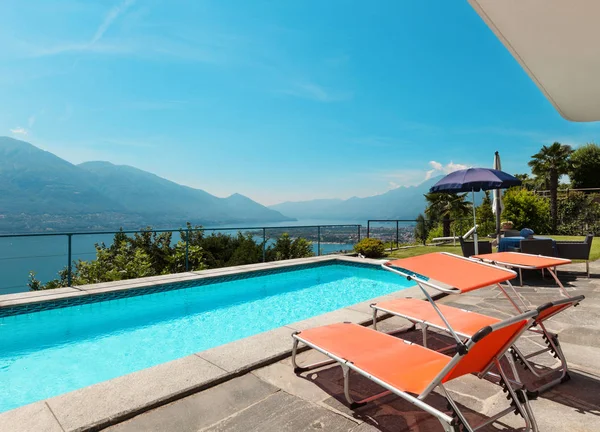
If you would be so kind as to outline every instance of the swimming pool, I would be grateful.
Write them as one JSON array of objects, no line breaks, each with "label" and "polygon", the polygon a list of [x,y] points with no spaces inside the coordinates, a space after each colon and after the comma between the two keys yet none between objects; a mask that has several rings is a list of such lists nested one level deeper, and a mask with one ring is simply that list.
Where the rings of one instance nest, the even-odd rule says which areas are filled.
[{"label": "swimming pool", "polygon": [[164,291],[4,317],[0,319],[0,412],[189,355],[210,348],[405,288],[413,284],[376,266],[343,264],[340,260],[327,263],[288,269],[275,274],[253,273],[236,280],[216,279],[211,283],[178,289],[175,285]]}]

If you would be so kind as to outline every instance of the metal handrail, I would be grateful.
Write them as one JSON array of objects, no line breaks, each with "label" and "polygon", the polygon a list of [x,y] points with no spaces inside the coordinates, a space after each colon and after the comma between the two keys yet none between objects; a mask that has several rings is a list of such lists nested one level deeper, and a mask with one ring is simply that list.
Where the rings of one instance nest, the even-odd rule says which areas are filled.
[{"label": "metal handrail", "polygon": [[[236,231],[262,231],[262,262],[266,261],[267,230],[279,230],[316,229],[317,233],[317,256],[321,256],[321,246],[322,228],[351,228],[356,229],[357,241],[360,241],[362,224],[323,224],[325,225],[270,226],[220,227],[206,227],[193,228],[183,227],[171,229],[148,229],[136,230],[98,231],[61,232],[41,233],[26,233],[0,234],[0,239],[15,238],[48,237],[67,237],[67,278],[68,286],[71,286],[72,280],[72,273],[73,257],[72,244],[73,237],[91,235],[113,235],[118,233],[129,234],[181,232],[182,238],[185,242],[185,271],[189,271],[189,234],[193,232]],[[23,259],[36,257],[18,257]],[[0,289],[11,288],[15,287],[5,287]],[[10,259],[13,257],[7,257],[3,259]]]}]

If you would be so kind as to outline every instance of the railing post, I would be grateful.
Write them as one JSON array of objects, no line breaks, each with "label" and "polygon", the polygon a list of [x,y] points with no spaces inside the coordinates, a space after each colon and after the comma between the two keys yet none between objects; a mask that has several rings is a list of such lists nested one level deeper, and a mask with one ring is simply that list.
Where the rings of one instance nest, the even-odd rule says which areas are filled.
[{"label": "railing post", "polygon": [[68,284],[69,288],[72,284],[72,234],[68,234],[68,275],[67,273]]},{"label": "railing post", "polygon": [[399,247],[399,222],[400,221],[396,220],[396,249],[400,248]]},{"label": "railing post", "polygon": [[361,225],[358,225],[358,242],[362,241],[361,240]]},{"label": "railing post", "polygon": [[186,231],[186,235],[185,252],[185,270],[186,272],[189,271],[189,238],[190,232],[189,227]]},{"label": "railing post", "polygon": [[320,256],[321,254],[321,247],[320,249],[321,241],[321,228],[319,225],[317,228],[317,235],[318,247],[317,256]]},{"label": "railing post", "polygon": [[367,236],[365,237],[370,238],[370,220],[368,220],[367,223]]},{"label": "railing post", "polygon": [[266,228],[262,228],[263,233],[262,252],[262,262],[266,262]]}]

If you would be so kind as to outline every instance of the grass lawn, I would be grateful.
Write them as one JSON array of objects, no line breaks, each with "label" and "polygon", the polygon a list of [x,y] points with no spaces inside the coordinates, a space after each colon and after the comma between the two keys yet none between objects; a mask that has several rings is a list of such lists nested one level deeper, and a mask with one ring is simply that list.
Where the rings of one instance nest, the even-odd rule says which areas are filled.
[{"label": "grass lawn", "polygon": [[[442,246],[418,246],[394,251],[388,254],[388,257],[393,258],[405,258],[424,254],[434,252],[447,252],[454,253],[458,255],[462,255],[460,245],[455,246],[449,245]],[[590,260],[595,260],[600,259],[600,239],[596,239],[592,242],[592,246],[590,254]],[[556,240],[570,240],[581,241],[585,238],[582,236],[563,236],[553,235],[552,238]]]}]

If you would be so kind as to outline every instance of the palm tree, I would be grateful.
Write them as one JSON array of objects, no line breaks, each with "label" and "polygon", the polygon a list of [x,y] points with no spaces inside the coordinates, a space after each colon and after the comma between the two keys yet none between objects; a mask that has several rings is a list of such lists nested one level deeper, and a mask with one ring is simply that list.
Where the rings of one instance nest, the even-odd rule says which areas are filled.
[{"label": "palm tree", "polygon": [[472,209],[470,203],[465,201],[465,194],[433,193],[429,193],[424,195],[428,203],[428,205],[425,211],[426,215],[432,220],[436,220],[442,218],[443,228],[443,237],[450,237],[450,227],[451,219],[459,219],[467,216]]},{"label": "palm tree", "polygon": [[551,228],[553,233],[556,232],[557,224],[557,193],[559,180],[560,176],[568,173],[570,156],[573,151],[570,146],[556,142],[549,146],[544,145],[540,151],[532,156],[531,160],[528,164],[531,168],[533,174],[542,179],[547,179],[550,192],[551,208]]}]

